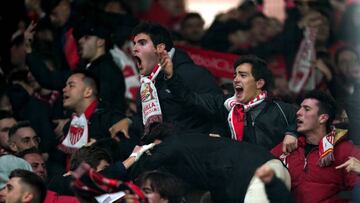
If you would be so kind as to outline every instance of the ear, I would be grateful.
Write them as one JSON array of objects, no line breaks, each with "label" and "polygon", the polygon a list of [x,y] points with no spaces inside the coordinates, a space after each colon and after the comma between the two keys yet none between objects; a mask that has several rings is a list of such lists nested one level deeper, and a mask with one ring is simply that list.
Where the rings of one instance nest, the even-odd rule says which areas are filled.
[{"label": "ear", "polygon": [[329,117],[329,115],[327,114],[322,114],[319,116],[319,120],[320,124],[324,124],[328,121]]},{"label": "ear", "polygon": [[98,38],[96,42],[98,47],[105,47],[105,40],[100,38]]},{"label": "ear", "polygon": [[29,192],[24,192],[24,194],[22,196],[22,202],[29,202],[33,201],[34,197],[33,193]]},{"label": "ear", "polygon": [[89,97],[93,96],[93,89],[89,87],[86,87],[83,94],[85,98],[89,98]]},{"label": "ear", "polygon": [[263,89],[263,88],[265,84],[265,80],[263,79],[258,79],[260,80],[256,81],[256,85],[257,89]]},{"label": "ear", "polygon": [[156,45],[156,51],[157,53],[161,53],[166,49],[166,45],[163,43],[159,43],[161,44]]},{"label": "ear", "polygon": [[13,141],[9,141],[9,145],[10,149],[14,152],[17,152],[18,150],[16,145]]}]

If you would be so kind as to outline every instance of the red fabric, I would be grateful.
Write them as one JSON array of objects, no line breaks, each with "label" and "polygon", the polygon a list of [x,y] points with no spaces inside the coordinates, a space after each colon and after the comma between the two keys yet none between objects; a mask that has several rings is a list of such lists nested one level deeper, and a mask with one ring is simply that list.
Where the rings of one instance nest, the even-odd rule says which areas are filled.
[{"label": "red fabric", "polygon": [[339,192],[349,190],[355,185],[360,183],[360,176],[352,172],[350,173],[346,172],[345,169],[335,169],[335,167],[347,161],[349,156],[353,156],[360,160],[360,149],[346,140],[339,141],[334,148],[334,153],[335,161],[328,167],[321,167],[318,165],[319,155],[318,147],[314,149],[305,157],[305,140],[303,136],[298,139],[299,143],[299,148],[287,156],[281,156],[282,152],[282,143],[275,147],[271,152],[277,157],[286,162],[291,178],[291,188],[295,198],[296,202],[307,203],[320,202],[324,203],[331,202],[348,202],[350,201],[341,200],[337,197]]},{"label": "red fabric", "polygon": [[75,196],[71,196],[59,195],[55,192],[51,191],[47,191],[46,197],[44,201],[44,203],[80,203],[80,202]]},{"label": "red fabric", "polygon": [[79,58],[77,44],[75,39],[72,34],[73,32],[73,28],[70,28],[65,34],[65,38],[64,49],[65,57],[69,66],[71,70],[75,70],[79,61]]},{"label": "red fabric", "polygon": [[233,117],[234,130],[236,135],[236,139],[237,141],[241,141],[243,140],[244,132],[244,115],[245,117],[244,109],[242,105],[237,104],[234,108],[233,113]]},{"label": "red fabric", "polygon": [[204,67],[210,71],[215,77],[220,78],[226,78],[233,79],[234,73],[234,71],[233,66],[235,62],[239,57],[239,55],[225,53],[206,50],[199,48],[180,46],[176,46],[179,48],[187,52],[194,62],[196,64]]},{"label": "red fabric", "polygon": [[86,109],[84,113],[87,120],[89,120],[92,114],[95,110],[97,105],[97,100],[94,100]]}]

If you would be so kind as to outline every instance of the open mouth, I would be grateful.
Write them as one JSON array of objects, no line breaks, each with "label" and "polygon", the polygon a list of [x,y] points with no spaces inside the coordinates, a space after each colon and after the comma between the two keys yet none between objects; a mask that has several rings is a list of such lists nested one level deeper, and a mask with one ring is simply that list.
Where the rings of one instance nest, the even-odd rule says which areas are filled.
[{"label": "open mouth", "polygon": [[303,123],[303,121],[299,119],[296,119],[297,126],[298,125],[304,124]]},{"label": "open mouth", "polygon": [[237,95],[238,95],[242,94],[244,90],[243,87],[239,86],[236,86],[235,89]]},{"label": "open mouth", "polygon": [[140,57],[136,56],[134,56],[136,62],[139,69],[141,69],[141,64],[142,62]]}]

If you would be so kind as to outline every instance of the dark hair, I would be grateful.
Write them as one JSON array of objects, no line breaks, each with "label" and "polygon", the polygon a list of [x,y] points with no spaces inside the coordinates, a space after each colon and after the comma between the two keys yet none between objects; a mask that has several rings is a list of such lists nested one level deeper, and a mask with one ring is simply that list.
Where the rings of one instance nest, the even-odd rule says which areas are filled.
[{"label": "dark hair", "polygon": [[339,63],[339,57],[342,52],[347,51],[353,52],[355,54],[358,61],[359,62],[360,62],[360,58],[358,54],[358,53],[355,48],[348,46],[343,46],[339,48],[338,48],[335,53],[334,58],[334,60],[336,67]]},{"label": "dark hair", "polygon": [[264,60],[254,55],[246,55],[242,56],[238,59],[237,60],[234,65],[234,72],[238,66],[243,64],[246,63],[250,64],[252,68],[251,72],[256,81],[262,79],[266,82],[265,83],[262,89],[267,91],[270,92],[274,84],[274,81],[272,73],[270,69],[268,69],[267,64]]},{"label": "dark hair", "polygon": [[181,23],[181,27],[183,28],[187,20],[191,19],[192,18],[197,18],[203,21],[204,23],[204,20],[200,14],[196,12],[191,12],[189,13],[188,13],[182,18]]},{"label": "dark hair", "polygon": [[32,128],[32,127],[29,121],[20,121],[18,122],[9,129],[9,139],[19,130],[17,129],[29,127]]},{"label": "dark hair", "polygon": [[93,91],[93,95],[96,97],[98,96],[99,92],[98,86],[99,82],[95,76],[95,75],[91,73],[88,71],[83,71],[79,70],[81,71],[75,71],[70,75],[81,74],[83,76],[82,79],[86,86],[90,87]]},{"label": "dark hair", "polygon": [[145,172],[138,177],[136,182],[140,187],[148,181],[150,182],[150,186],[153,191],[159,193],[162,198],[167,198],[169,203],[177,203],[182,202],[183,197],[184,193],[184,186],[180,179],[169,173],[161,171],[155,170],[153,171],[149,171]]},{"label": "dark hair", "polygon": [[12,114],[11,113],[11,112],[4,110],[0,110],[0,120],[5,119],[14,118]]},{"label": "dark hair", "polygon": [[40,203],[44,202],[47,190],[45,184],[41,178],[41,177],[32,172],[26,170],[20,169],[14,169],[10,174],[9,179],[14,178],[20,178],[20,181],[25,184],[31,187],[31,190],[33,190],[34,200],[35,202]]},{"label": "dark hair", "polygon": [[319,111],[318,114],[328,114],[329,118],[327,121],[326,126],[329,131],[334,119],[335,119],[336,113],[338,108],[336,103],[334,99],[329,95],[322,91],[316,90],[312,90],[314,91],[307,92],[304,96],[303,100],[308,99],[316,99],[318,102],[317,106],[319,107]]},{"label": "dark hair", "polygon": [[41,156],[42,156],[42,154],[37,148],[33,147],[34,148],[30,148],[22,151],[18,154],[17,155],[22,158],[24,158],[26,155],[31,154],[37,154]]},{"label": "dark hair", "polygon": [[155,47],[159,44],[164,43],[167,51],[170,51],[172,47],[173,49],[173,44],[171,36],[168,30],[159,24],[150,22],[142,22],[133,29],[132,34],[131,36],[135,37],[137,35],[143,33],[149,35]]},{"label": "dark hair", "polygon": [[82,162],[85,162],[95,169],[99,164],[101,160],[104,160],[110,163],[112,163],[112,159],[110,155],[104,150],[100,148],[92,146],[86,146],[88,147],[83,147],[79,149],[79,150],[72,154],[70,161],[70,170],[72,171],[79,167]]}]

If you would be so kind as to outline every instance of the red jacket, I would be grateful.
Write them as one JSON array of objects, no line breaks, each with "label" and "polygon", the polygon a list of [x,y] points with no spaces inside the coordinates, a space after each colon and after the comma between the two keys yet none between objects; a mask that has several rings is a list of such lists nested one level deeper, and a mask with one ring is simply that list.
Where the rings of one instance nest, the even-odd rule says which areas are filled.
[{"label": "red jacket", "polygon": [[353,172],[348,173],[345,169],[335,169],[335,167],[347,161],[349,156],[353,156],[360,159],[360,149],[348,141],[342,139],[335,144],[334,153],[335,160],[329,167],[320,167],[318,164],[319,156],[318,147],[313,148],[305,158],[305,137],[298,137],[298,149],[286,156],[282,152],[282,143],[275,147],[272,152],[275,156],[280,158],[283,162],[288,167],[291,178],[291,188],[296,202],[303,203],[312,203],[349,202],[340,199],[336,196],[342,191],[346,191],[351,190],[353,186],[360,183],[360,176],[359,176]]},{"label": "red jacket", "polygon": [[56,192],[50,191],[48,189],[44,203],[80,203],[78,199],[74,196],[72,196],[58,195]]}]

